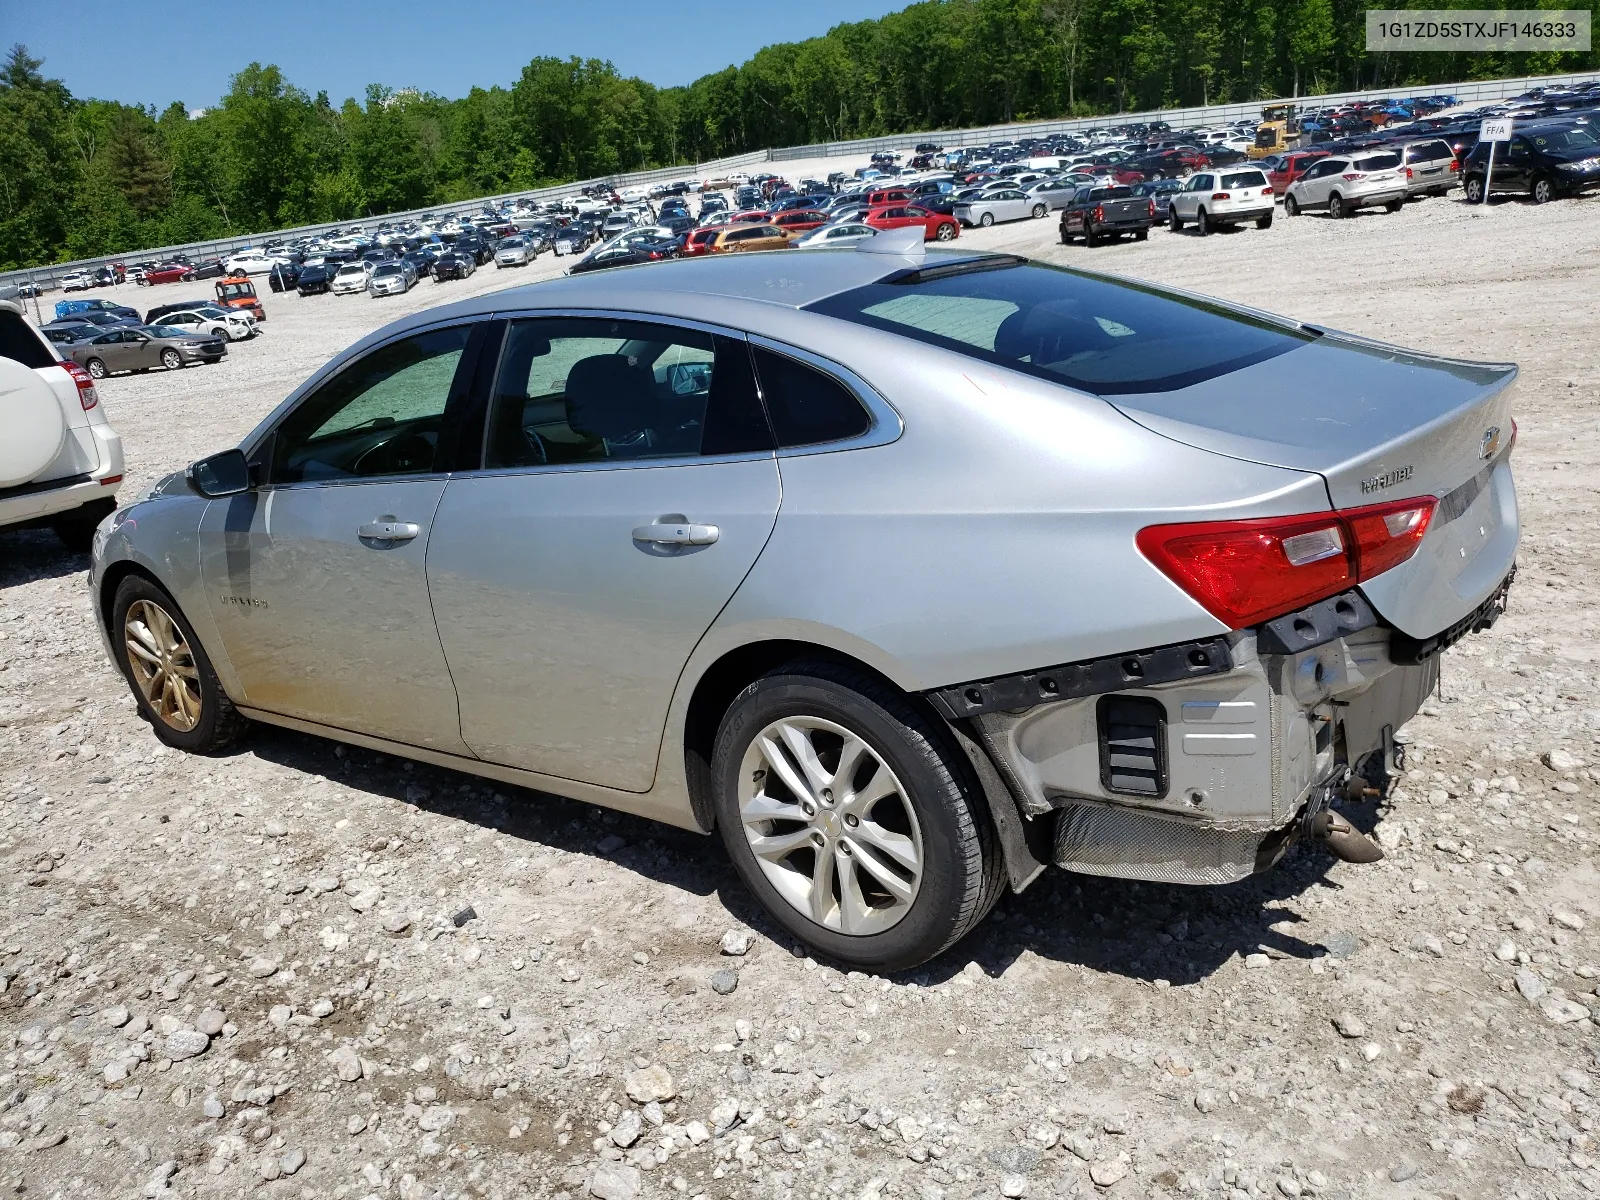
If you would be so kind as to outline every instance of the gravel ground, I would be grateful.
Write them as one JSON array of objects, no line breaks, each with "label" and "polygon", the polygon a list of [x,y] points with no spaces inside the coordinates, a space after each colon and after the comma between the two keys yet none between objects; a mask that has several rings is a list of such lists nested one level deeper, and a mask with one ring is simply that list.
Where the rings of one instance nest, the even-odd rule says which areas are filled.
[{"label": "gravel ground", "polygon": [[[960,241],[1156,279],[1417,347],[1522,364],[1517,461],[1527,534],[1509,616],[1447,655],[1441,692],[1408,728],[1409,765],[1389,797],[1350,813],[1388,848],[1386,862],[1354,868],[1303,846],[1277,872],[1228,888],[1194,890],[1049,874],[944,958],[904,978],[846,974],[796,952],[743,893],[715,840],[295,734],[263,728],[230,758],[195,759],[160,748],[102,655],[83,593],[84,564],[42,533],[0,534],[0,847],[12,867],[0,888],[0,1186],[38,1196],[453,1198],[694,1196],[864,1200],[1012,1196],[1567,1197],[1600,1191],[1595,1138],[1600,899],[1593,841],[1600,811],[1600,699],[1596,690],[1596,347],[1600,345],[1600,200],[1471,208],[1433,200],[1339,223],[1315,216],[1201,238],[1155,230],[1146,244],[1060,247],[1044,221],[977,232]],[[325,357],[395,314],[552,274],[551,258],[520,272],[485,272],[394,299],[266,297],[267,333],[216,366],[105,381],[103,400],[127,444],[129,489],[239,438]],[[119,290],[143,307],[180,289]]]}]

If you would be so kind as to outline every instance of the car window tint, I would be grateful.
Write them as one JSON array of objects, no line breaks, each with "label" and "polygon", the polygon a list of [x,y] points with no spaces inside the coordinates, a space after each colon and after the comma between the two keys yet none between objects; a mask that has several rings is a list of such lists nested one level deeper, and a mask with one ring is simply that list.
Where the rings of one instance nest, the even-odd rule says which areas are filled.
[{"label": "car window tint", "polygon": [[443,414],[471,326],[465,325],[430,331],[380,346],[340,371],[311,394],[281,423],[275,441],[272,482],[289,483],[371,476],[417,474],[431,472]]},{"label": "car window tint", "polygon": [[871,428],[871,416],[845,385],[816,369],[787,356],[755,346],[753,352],[763,399],[780,447],[796,447],[842,440],[859,436]]},{"label": "car window tint", "polygon": [[595,463],[616,459],[659,459],[771,450],[773,441],[757,396],[746,346],[741,340],[652,323],[586,319],[548,318],[514,322],[503,352],[491,409],[484,462],[490,468]]},{"label": "car window tint", "polygon": [[34,369],[55,365],[57,359],[33,331],[21,315],[7,309],[0,311],[0,356],[14,361],[26,367]]},{"label": "car window tint", "polygon": [[1221,184],[1224,189],[1235,188],[1264,187],[1267,182],[1264,175],[1258,170],[1240,173],[1225,175],[1221,177]]},{"label": "car window tint", "polygon": [[1357,169],[1370,172],[1397,168],[1400,164],[1400,156],[1396,153],[1387,153],[1370,156],[1356,161]]},{"label": "car window tint", "polygon": [[1171,294],[1152,287],[1037,263],[975,270],[926,279],[914,274],[892,282],[872,284],[812,303],[808,309],[891,332],[1102,395],[1176,390],[1283,354],[1316,337],[1293,326],[1234,312],[1214,302]]}]

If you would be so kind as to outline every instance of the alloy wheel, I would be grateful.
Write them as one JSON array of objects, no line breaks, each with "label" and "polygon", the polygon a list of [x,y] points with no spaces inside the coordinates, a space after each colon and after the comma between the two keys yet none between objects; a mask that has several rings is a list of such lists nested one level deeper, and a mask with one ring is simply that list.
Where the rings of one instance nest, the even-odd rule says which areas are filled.
[{"label": "alloy wheel", "polygon": [[180,368],[182,363],[180,354],[174,349],[169,348],[162,351],[161,358],[161,362],[166,369],[173,370]]},{"label": "alloy wheel", "polygon": [[96,379],[101,379],[106,376],[107,370],[103,361],[97,358],[92,358],[86,363],[86,368],[91,376]]},{"label": "alloy wheel", "polygon": [[172,729],[182,732],[193,730],[200,721],[202,706],[199,671],[192,651],[176,622],[161,606],[149,600],[139,599],[129,606],[124,621],[124,644],[133,681],[155,716]]},{"label": "alloy wheel", "polygon": [[741,768],[740,818],[748,844],[766,879],[786,902],[818,925],[852,936],[874,935],[895,926],[910,910],[920,890],[924,860],[921,829],[906,791],[884,759],[858,735],[841,725],[817,716],[795,715],[771,723],[749,744]]}]

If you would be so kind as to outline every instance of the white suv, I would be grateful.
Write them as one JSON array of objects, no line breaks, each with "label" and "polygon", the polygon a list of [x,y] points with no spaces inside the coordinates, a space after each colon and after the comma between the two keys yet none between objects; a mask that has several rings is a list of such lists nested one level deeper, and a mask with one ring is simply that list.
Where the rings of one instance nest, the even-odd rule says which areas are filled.
[{"label": "white suv", "polygon": [[1382,204],[1391,212],[1399,211],[1405,201],[1407,190],[1399,151],[1393,150],[1359,152],[1350,156],[1333,156],[1317,162],[1287,187],[1284,198],[1284,216],[1292,217],[1305,210],[1326,208],[1331,219],[1350,216],[1357,208]]},{"label": "white suv", "polygon": [[1235,168],[1210,169],[1195,173],[1181,191],[1172,194],[1169,206],[1169,226],[1175,233],[1192,220],[1199,234],[1205,235],[1220,226],[1253,221],[1260,230],[1271,227],[1274,210],[1274,192],[1262,169],[1240,166]]},{"label": "white suv", "polygon": [[29,325],[19,304],[0,300],[0,428],[6,432],[0,440],[0,528],[48,526],[73,550],[88,550],[96,525],[116,507],[115,493],[124,471],[121,439],[107,420],[92,377],[76,363],[62,361],[54,346]]}]

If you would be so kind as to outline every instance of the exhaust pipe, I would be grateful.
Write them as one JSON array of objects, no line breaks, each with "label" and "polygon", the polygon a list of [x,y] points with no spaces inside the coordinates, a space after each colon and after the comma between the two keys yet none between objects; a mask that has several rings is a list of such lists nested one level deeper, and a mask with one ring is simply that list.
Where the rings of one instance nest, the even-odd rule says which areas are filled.
[{"label": "exhaust pipe", "polygon": [[1341,861],[1358,864],[1369,864],[1382,860],[1385,856],[1383,849],[1369,838],[1355,828],[1339,814],[1330,809],[1324,809],[1315,815],[1312,822],[1312,833]]}]

